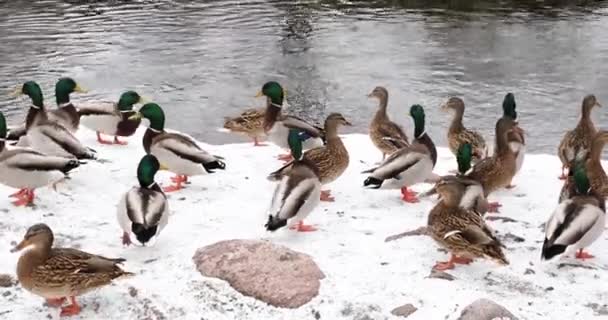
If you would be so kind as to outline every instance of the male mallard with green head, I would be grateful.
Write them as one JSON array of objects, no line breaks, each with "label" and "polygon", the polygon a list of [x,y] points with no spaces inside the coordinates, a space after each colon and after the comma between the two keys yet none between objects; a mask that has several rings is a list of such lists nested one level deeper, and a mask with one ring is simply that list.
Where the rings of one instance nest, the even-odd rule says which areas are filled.
[{"label": "male mallard with green head", "polygon": [[[525,138],[523,133],[519,133],[515,131],[513,131],[508,134],[507,140],[511,149],[516,155],[516,168],[515,173],[517,174],[520,170],[523,164],[525,153]],[[513,93],[508,93],[503,100],[503,106],[502,104],[503,112],[503,118],[507,118],[513,121],[517,121],[517,117],[516,106],[515,98]],[[505,188],[511,189],[515,186],[510,182]],[[496,143],[497,146],[497,140]]]},{"label": "male mallard with green head", "polygon": [[601,106],[594,95],[587,95],[582,102],[581,113],[581,117],[577,125],[573,130],[567,131],[559,145],[558,150],[558,155],[562,163],[562,173],[559,179],[566,179],[565,170],[572,164],[575,159],[580,157],[579,152],[584,156],[589,152],[593,140],[597,132],[597,131],[591,118],[591,111],[596,106],[601,107]]},{"label": "male mallard with green head", "polygon": [[220,157],[212,155],[201,148],[198,145],[193,139],[179,132],[166,132],[164,128],[165,118],[164,112],[158,104],[154,103],[147,103],[141,107],[137,113],[130,117],[131,120],[145,118],[149,120],[149,126],[146,131],[143,138],[143,146],[146,153],[154,155],[163,166],[177,175],[172,179],[175,185],[164,188],[164,192],[172,192],[182,189],[182,183],[186,183],[189,176],[204,175],[202,174],[213,173],[215,169],[225,169],[225,164]]},{"label": "male mallard with green head", "polygon": [[104,286],[111,284],[113,280],[134,274],[123,270],[118,265],[123,263],[125,259],[112,259],[69,248],[53,248],[54,236],[52,230],[45,224],[35,224],[28,229],[23,239],[11,252],[24,251],[17,262],[17,274],[19,282],[23,288],[34,294],[45,298],[49,306],[60,307],[69,297],[71,304],[61,308],[61,316],[70,316],[79,314],[81,310],[74,297],[82,295]]},{"label": "male mallard with green head", "polygon": [[58,80],[55,87],[55,97],[58,108],[49,112],[53,115],[48,118],[56,121],[61,124],[72,133],[78,130],[80,122],[80,116],[77,109],[70,100],[70,94],[74,92],[84,93],[88,92],[81,87],[72,78],[66,77]]},{"label": "male mallard with green head", "polygon": [[485,140],[478,132],[467,129],[463,124],[463,117],[465,109],[465,105],[463,100],[457,97],[450,97],[448,101],[441,106],[441,109],[446,112],[453,111],[454,115],[447,133],[448,145],[451,152],[456,155],[460,146],[464,144],[469,144],[473,150],[473,162],[475,163],[483,159],[487,156],[488,150]]},{"label": "male mallard with green head", "polygon": [[[128,137],[134,134],[138,128],[141,121],[140,119],[128,119],[136,113],[133,109],[134,104],[145,103],[145,101],[136,91],[127,91],[122,93],[117,103],[105,101],[91,101],[78,104],[78,112],[80,119],[82,125],[96,132],[98,142],[102,144],[111,144],[126,145],[127,143],[119,140],[118,137]],[[107,135],[114,136],[113,142],[104,140],[101,135]]]},{"label": "male mallard with green head", "polygon": [[544,260],[548,260],[558,255],[563,254],[567,256],[574,254],[575,258],[583,260],[593,258],[593,256],[583,250],[599,238],[604,230],[606,209],[605,204],[605,197],[594,191],[585,171],[585,166],[581,161],[570,166],[570,170],[574,166],[574,170],[573,179],[575,188],[573,193],[569,198],[565,199],[559,204],[546,224],[545,231],[545,239],[543,244],[541,258]]},{"label": "male mallard with green head", "polygon": [[278,156],[280,160],[289,161],[293,160],[293,146],[302,145],[304,150],[307,150],[316,147],[322,146],[324,143],[323,139],[324,135],[323,130],[299,118],[289,115],[285,115],[281,113],[283,107],[284,91],[280,84],[273,81],[271,81],[264,84],[261,91],[255,97],[265,96],[267,99],[267,106],[265,111],[264,126],[264,130],[271,142],[282,148],[290,150],[290,154],[282,155]]},{"label": "male mallard with green head", "polygon": [[431,176],[437,160],[437,153],[436,148],[432,140],[425,131],[425,113],[423,107],[419,105],[413,105],[410,109],[410,114],[414,120],[415,128],[414,135],[415,139],[411,145],[402,148],[394,152],[377,167],[363,172],[371,174],[364,182],[364,186],[371,186],[374,188],[380,188],[383,182],[388,179],[397,179],[403,183],[401,190],[403,201],[414,203],[419,201],[415,193],[407,188],[417,183],[423,182]]},{"label": "male mallard with green head", "polygon": [[7,132],[7,128],[4,115],[0,111],[0,183],[20,190],[10,196],[18,199],[12,204],[19,206],[33,203],[34,197],[34,190],[40,187],[51,185],[60,181],[72,170],[81,164],[76,160],[53,156],[48,156],[32,149],[26,148],[5,149],[5,139]]},{"label": "male mallard with green head", "polygon": [[[351,126],[351,123],[346,120],[340,113],[332,113],[326,119],[324,129],[326,136],[326,145],[324,146],[311,149],[302,154],[301,141],[299,146],[293,149],[297,159],[288,163],[281,168],[269,175],[269,179],[273,181],[277,181],[290,170],[293,168],[294,163],[303,159],[314,165],[318,171],[321,182],[323,185],[331,183],[341,176],[348,166],[349,162],[349,154],[338,134],[338,127],[341,125]],[[321,190],[321,201],[334,201],[330,190]]]},{"label": "male mallard with green head", "polygon": [[400,126],[390,120],[386,111],[388,102],[388,92],[386,88],[380,86],[375,88],[368,96],[370,98],[377,98],[379,101],[378,109],[370,125],[369,132],[370,138],[376,147],[383,153],[383,161],[387,155],[391,155],[392,153],[409,145],[408,137]]},{"label": "male mallard with green head", "polygon": [[145,246],[153,238],[157,237],[167,224],[169,217],[169,207],[167,199],[162,190],[154,180],[155,175],[158,171],[166,168],[162,167],[154,155],[145,155],[140,161],[137,170],[137,178],[139,182],[139,187],[133,187],[122,197],[118,206],[117,217],[120,225],[123,230],[123,245],[131,245],[131,234],[134,234],[138,242]]},{"label": "male mallard with green head", "polygon": [[19,94],[24,94],[29,96],[32,101],[32,105],[26,117],[26,125],[27,131],[26,138],[30,147],[47,155],[59,156],[59,157],[83,159],[96,159],[95,151],[85,146],[65,127],[59,123],[50,120],[47,113],[44,109],[43,98],[42,92],[38,84],[32,81],[24,83]]},{"label": "male mallard with green head", "polygon": [[439,262],[433,267],[438,270],[454,269],[455,264],[469,264],[473,258],[489,258],[503,265],[508,265],[509,263],[501,249],[502,245],[498,239],[494,236],[491,230],[485,223],[481,216],[463,208],[460,205],[460,199],[454,194],[449,186],[449,182],[445,182],[437,184],[437,191],[442,200],[430,211],[428,218],[427,225],[430,236],[442,247],[448,250],[451,254],[450,260],[446,262]]}]

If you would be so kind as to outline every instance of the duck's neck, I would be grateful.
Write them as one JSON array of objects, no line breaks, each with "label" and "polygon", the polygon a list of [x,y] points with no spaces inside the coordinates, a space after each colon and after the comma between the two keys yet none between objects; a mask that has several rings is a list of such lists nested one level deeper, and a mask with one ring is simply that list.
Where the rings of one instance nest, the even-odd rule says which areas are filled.
[{"label": "duck's neck", "polygon": [[155,129],[151,127],[149,127],[146,131],[143,138],[143,145],[144,149],[147,154],[150,154],[150,151],[153,138],[162,133],[164,131],[162,130],[160,131]]},{"label": "duck's neck", "polygon": [[347,153],[342,141],[338,134],[338,124],[333,122],[329,123],[325,123],[324,130],[326,134],[326,146],[330,151],[338,153]]},{"label": "duck's neck", "polygon": [[593,122],[591,118],[591,111],[592,107],[588,107],[584,105],[583,104],[581,115],[578,126],[579,125],[594,131],[595,128]]},{"label": "duck's neck", "polygon": [[2,137],[2,139],[0,139],[0,154],[3,150],[4,152],[5,146],[5,141]]},{"label": "duck's neck", "polygon": [[268,100],[268,101],[265,113],[263,126],[265,130],[265,131],[269,131],[273,126],[277,119],[281,114],[281,104],[276,103],[269,99]]},{"label": "duck's neck", "polygon": [[605,141],[602,139],[595,139],[592,144],[590,150],[588,158],[588,162],[592,164],[597,164],[601,166],[601,156],[603,149],[605,145]]},{"label": "duck's neck", "polygon": [[376,113],[376,117],[387,117],[387,111],[386,113],[388,101],[388,97],[387,95],[383,95],[378,97],[379,101],[378,110]]},{"label": "duck's neck", "polygon": [[416,141],[426,146],[430,153],[433,164],[433,168],[434,167],[437,161],[437,152],[436,147],[434,143],[430,137],[425,133],[424,133],[420,136],[416,136]]},{"label": "duck's neck", "polygon": [[70,93],[64,90],[56,90],[55,93],[57,106],[59,107],[66,106],[70,104]]},{"label": "duck's neck", "polygon": [[452,120],[450,125],[449,132],[457,132],[461,131],[464,127],[463,126],[463,119],[464,109],[462,108],[458,108],[454,110],[455,113]]},{"label": "duck's neck", "polygon": [[22,254],[18,261],[17,268],[17,275],[20,282],[27,286],[27,282],[28,282],[34,269],[41,265],[45,263],[49,256],[51,251],[52,242],[45,243],[41,243],[37,244],[26,252]]},{"label": "duck's neck", "polygon": [[28,111],[26,118],[26,130],[30,128],[34,124],[37,119],[45,119],[47,118],[45,109],[44,108],[42,104],[43,103],[38,104],[34,103],[32,105]]},{"label": "duck's neck", "polygon": [[508,153],[512,153],[513,152],[509,145],[508,133],[502,131],[496,130],[495,134],[496,136],[496,154],[500,155],[504,155]]}]

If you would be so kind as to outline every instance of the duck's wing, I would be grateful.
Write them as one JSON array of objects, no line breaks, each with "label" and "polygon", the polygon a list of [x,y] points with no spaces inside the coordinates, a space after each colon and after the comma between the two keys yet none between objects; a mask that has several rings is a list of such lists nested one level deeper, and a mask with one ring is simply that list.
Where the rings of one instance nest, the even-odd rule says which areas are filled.
[{"label": "duck's wing", "polygon": [[545,235],[545,239],[547,246],[557,245],[564,246],[568,246],[577,243],[595,224],[601,217],[604,214],[601,209],[591,203],[583,203],[570,199],[559,204],[546,225]]},{"label": "duck's wing", "polygon": [[40,132],[61,148],[79,159],[94,159],[95,156],[92,150],[82,145],[80,141],[64,127],[62,125],[52,122],[47,122],[36,127],[35,129],[40,130]]},{"label": "duck's wing", "polygon": [[407,136],[403,130],[402,127],[393,122],[389,120],[381,123],[378,128],[378,132],[379,132],[383,139],[394,145],[397,148],[401,148],[409,146],[409,141]]},{"label": "duck's wing", "polygon": [[166,209],[167,203],[165,196],[160,192],[148,189],[139,188],[135,188],[127,193],[126,200],[126,208],[128,217],[131,222],[143,225],[147,227],[158,225]]},{"label": "duck's wing", "polygon": [[429,152],[427,148],[419,144],[413,144],[408,147],[397,150],[388,157],[377,167],[363,172],[364,173],[371,173],[371,176],[378,179],[385,180],[396,177],[401,173],[418,163],[420,161],[429,156]]},{"label": "duck's wing", "polygon": [[284,116],[281,120],[284,126],[291,129],[297,129],[306,132],[310,136],[316,138],[323,138],[324,134],[323,129],[317,126],[311,124],[300,118],[293,116]]},{"label": "duck's wing", "polygon": [[87,102],[80,103],[76,106],[78,110],[78,114],[82,117],[83,116],[108,115],[112,115],[116,114],[117,110],[117,106],[114,102],[104,101],[91,101]]},{"label": "duck's wing", "polygon": [[183,159],[197,163],[205,164],[217,161],[220,162],[221,157],[213,155],[200,148],[194,140],[184,135],[177,133],[164,133],[153,141],[155,147],[161,147],[171,152],[177,156]]},{"label": "duck's wing", "polygon": [[310,197],[319,183],[318,178],[313,171],[305,165],[298,163],[293,168],[289,175],[285,176],[277,186],[273,195],[269,214],[280,220],[286,220],[295,217]]},{"label": "duck's wing", "polygon": [[7,167],[12,168],[30,171],[49,171],[58,170],[66,173],[80,164],[78,161],[61,157],[51,156],[45,155],[35,150],[23,148],[19,148],[15,149],[9,150],[0,155],[0,162],[3,162]]},{"label": "duck's wing", "polygon": [[24,123],[19,126],[14,127],[10,127],[5,140],[16,141],[23,136],[25,136],[27,132],[25,123]]}]

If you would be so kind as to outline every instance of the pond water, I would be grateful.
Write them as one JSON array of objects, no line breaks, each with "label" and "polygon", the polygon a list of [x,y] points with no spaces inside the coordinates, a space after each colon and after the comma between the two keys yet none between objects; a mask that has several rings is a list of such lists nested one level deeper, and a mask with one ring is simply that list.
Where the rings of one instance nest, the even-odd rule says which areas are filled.
[{"label": "pond water", "polygon": [[[6,93],[25,80],[36,80],[42,85],[50,104],[54,104],[53,93],[54,82],[61,76],[71,76],[91,91],[86,95],[74,96],[74,100],[92,98],[116,99],[123,90],[134,89],[163,106],[168,116],[167,125],[213,144],[246,140],[241,137],[218,132],[226,115],[234,115],[244,108],[263,105],[265,100],[252,98],[266,80],[277,80],[287,88],[290,112],[320,122],[329,112],[340,111],[355,125],[346,132],[365,132],[377,105],[365,96],[377,85],[386,86],[390,92],[389,113],[412,134],[413,126],[407,114],[410,104],[419,103],[427,108],[428,130],[439,144],[445,145],[445,129],[451,117],[439,111],[439,105],[451,95],[461,96],[467,105],[464,125],[478,129],[492,140],[494,123],[501,113],[501,100],[508,91],[516,94],[521,127],[527,130],[529,151],[554,154],[564,131],[576,125],[583,96],[593,92],[608,108],[608,36],[608,5],[605,1],[582,7],[551,1],[556,7],[549,7],[538,1],[493,4],[483,1],[74,1],[32,1],[14,0],[0,2],[0,107],[13,123],[21,121],[29,103],[24,99],[10,98]],[[594,112],[595,123],[602,128],[608,110],[599,109]]]}]

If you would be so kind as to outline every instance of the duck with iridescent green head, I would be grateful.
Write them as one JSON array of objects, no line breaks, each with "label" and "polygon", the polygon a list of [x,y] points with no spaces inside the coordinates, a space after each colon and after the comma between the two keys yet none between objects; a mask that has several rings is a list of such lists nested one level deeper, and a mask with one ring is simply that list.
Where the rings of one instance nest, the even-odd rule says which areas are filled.
[{"label": "duck with iridescent green head", "polygon": [[34,197],[34,190],[37,188],[54,184],[64,179],[67,173],[80,165],[79,161],[62,157],[53,156],[49,156],[29,148],[20,148],[6,149],[5,145],[7,130],[6,121],[4,116],[0,111],[0,183],[10,187],[19,189],[19,191],[9,196],[18,199],[12,203],[17,206],[26,205],[33,203]]},{"label": "duck with iridescent green head", "polygon": [[145,155],[140,161],[137,170],[137,176],[140,186],[131,188],[121,199],[117,211],[117,217],[120,225],[123,230],[123,245],[131,245],[131,235],[133,234],[139,243],[144,246],[159,235],[162,230],[167,225],[169,217],[169,207],[167,199],[161,188],[154,180],[155,174],[160,170],[165,170],[154,155]]},{"label": "duck with iridescent green head", "polygon": [[141,107],[137,113],[128,119],[134,120],[144,118],[149,120],[149,126],[146,131],[143,138],[143,146],[146,153],[154,155],[163,166],[177,175],[171,180],[176,184],[171,186],[164,188],[164,192],[172,192],[182,189],[182,183],[187,182],[189,176],[203,175],[209,173],[213,173],[217,169],[225,170],[225,164],[222,157],[211,154],[204,150],[190,137],[175,131],[169,132],[165,131],[165,117],[163,109],[157,103],[147,103]]},{"label": "duck with iridescent green head", "polygon": [[[324,133],[322,129],[303,120],[294,116],[281,114],[285,93],[280,84],[273,81],[271,81],[264,84],[261,91],[255,97],[260,97],[265,96],[267,99],[267,106],[264,116],[264,130],[268,137],[269,141],[282,148],[291,150],[289,154],[279,156],[279,160],[290,161],[294,159],[293,153],[296,152],[300,155],[302,151],[317,147],[324,145]],[[300,144],[303,150],[293,150],[299,148]]]},{"label": "duck with iridescent green head", "polygon": [[[525,140],[525,135],[521,132],[513,131],[509,132],[507,138],[509,146],[516,155],[516,160],[515,175],[519,172],[523,164],[525,153],[525,149],[526,145]],[[508,93],[503,100],[502,109],[503,107],[503,117],[500,119],[509,119],[513,121],[517,121],[518,116],[516,110],[516,105],[515,98],[513,93]],[[514,187],[511,181],[505,188],[510,189]],[[495,151],[498,147],[498,139],[497,137]]]},{"label": "duck with iridescent green head", "polygon": [[[134,104],[143,104],[147,101],[134,91],[125,91],[119,98],[118,102],[102,101],[90,101],[78,104],[78,112],[80,119],[82,125],[96,132],[98,142],[102,144],[109,144],[125,145],[128,143],[119,140],[118,137],[128,137],[133,135],[139,127],[141,119],[128,119],[137,112],[133,110]],[[102,138],[101,134],[114,136],[114,141],[107,141]]]},{"label": "duck with iridescent green head", "polygon": [[418,202],[417,193],[409,189],[410,186],[427,180],[432,177],[432,172],[437,160],[437,153],[435,145],[430,137],[425,130],[425,113],[422,105],[413,105],[410,109],[410,115],[413,119],[415,125],[414,140],[410,145],[397,150],[391,154],[377,167],[365,171],[362,173],[370,173],[369,177],[364,181],[364,187],[380,188],[384,181],[390,179],[397,179],[402,183],[401,192],[403,201],[413,203]]},{"label": "duck with iridescent green head", "polygon": [[26,117],[26,121],[27,133],[25,137],[29,146],[33,149],[48,155],[70,158],[85,159],[96,159],[95,151],[85,146],[65,127],[57,122],[51,121],[48,117],[48,113],[44,111],[42,91],[36,82],[28,81],[21,86],[21,90],[17,94],[30,96],[32,102],[32,106]]}]

